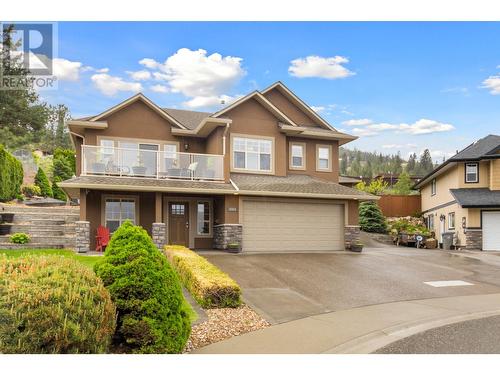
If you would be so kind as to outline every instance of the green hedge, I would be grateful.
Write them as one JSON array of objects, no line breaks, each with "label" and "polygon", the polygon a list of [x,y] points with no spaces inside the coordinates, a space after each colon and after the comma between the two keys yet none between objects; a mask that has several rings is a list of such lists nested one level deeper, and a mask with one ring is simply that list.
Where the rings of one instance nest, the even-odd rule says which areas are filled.
[{"label": "green hedge", "polygon": [[145,230],[126,221],[119,228],[113,235],[102,260],[95,265],[95,272],[99,275],[110,292],[118,310],[118,318],[115,342],[120,351],[136,353],[181,353],[190,334],[190,321],[179,281],[174,271],[163,254],[158,250]]},{"label": "green hedge", "polygon": [[165,246],[165,254],[177,272],[183,284],[202,307],[209,308],[232,307],[238,307],[241,303],[241,289],[238,284],[225,273],[204,258],[189,249],[182,246]]},{"label": "green hedge", "polygon": [[113,335],[116,321],[116,311],[108,292],[92,270],[74,260],[57,256],[32,256],[8,258],[4,255],[0,257],[0,353],[46,354],[67,353],[106,353]]},{"label": "green hedge", "polygon": [[5,149],[3,145],[0,145],[0,201],[8,201],[17,197],[21,192],[21,187],[23,180],[23,168],[21,162],[19,161]]}]

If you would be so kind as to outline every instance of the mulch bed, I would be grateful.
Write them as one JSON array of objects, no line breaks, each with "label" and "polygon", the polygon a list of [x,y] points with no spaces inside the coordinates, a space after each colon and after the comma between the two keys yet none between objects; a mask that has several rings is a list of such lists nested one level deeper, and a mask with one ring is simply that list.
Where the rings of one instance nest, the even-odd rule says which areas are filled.
[{"label": "mulch bed", "polygon": [[205,321],[192,327],[192,331],[184,352],[189,352],[193,350],[228,338],[264,328],[269,326],[270,324],[248,306],[244,304],[237,308],[228,308],[210,309],[204,310],[209,318]]}]

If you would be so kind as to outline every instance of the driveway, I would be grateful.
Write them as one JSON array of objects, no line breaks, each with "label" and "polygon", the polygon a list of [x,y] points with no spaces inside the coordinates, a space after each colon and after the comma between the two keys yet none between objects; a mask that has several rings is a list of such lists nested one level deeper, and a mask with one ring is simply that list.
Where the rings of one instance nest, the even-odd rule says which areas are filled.
[{"label": "driveway", "polygon": [[[398,301],[479,294],[500,293],[500,256],[488,254],[460,254],[435,250],[419,250],[411,248],[400,248],[388,247],[366,249],[360,254],[345,252],[321,253],[255,254],[217,254],[211,253],[201,254],[236,280],[242,288],[244,300],[273,324],[281,323],[314,315],[357,307]],[[438,287],[430,286],[425,281],[461,280],[474,285]]]}]

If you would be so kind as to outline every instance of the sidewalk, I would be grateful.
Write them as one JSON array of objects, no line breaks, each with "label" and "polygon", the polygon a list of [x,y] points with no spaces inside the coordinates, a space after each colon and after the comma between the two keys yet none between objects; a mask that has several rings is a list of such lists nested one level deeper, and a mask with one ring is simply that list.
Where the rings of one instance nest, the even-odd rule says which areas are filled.
[{"label": "sidewalk", "polygon": [[273,326],[204,347],[192,352],[194,354],[273,354],[278,353],[289,354],[340,353],[370,353],[388,344],[416,333],[440,326],[466,320],[481,318],[500,314],[500,294],[489,294],[407,301],[368,306],[318,315]]}]

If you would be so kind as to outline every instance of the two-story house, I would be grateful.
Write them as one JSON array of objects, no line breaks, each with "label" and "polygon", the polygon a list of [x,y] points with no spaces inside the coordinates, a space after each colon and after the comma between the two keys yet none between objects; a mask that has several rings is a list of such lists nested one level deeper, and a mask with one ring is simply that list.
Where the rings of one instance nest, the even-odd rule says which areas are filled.
[{"label": "two-story house", "polygon": [[442,243],[442,233],[454,231],[458,247],[469,249],[476,249],[500,251],[500,136],[494,135],[488,135],[465,148],[439,166],[415,185],[421,192],[422,211],[427,223],[428,228],[436,233],[437,240]]},{"label": "two-story house", "polygon": [[225,249],[231,243],[241,244],[244,251],[341,250],[358,236],[358,201],[378,198],[339,184],[338,147],[357,138],[336,130],[279,81],[262,91],[255,91],[215,113],[160,108],[141,93],[97,115],[67,122],[77,155],[77,176],[59,184],[69,195],[80,200],[80,220],[77,224],[77,251],[87,251],[95,246],[95,233],[99,225],[106,226],[112,232],[128,219],[145,228],[159,246],[166,244],[181,244],[196,249]]}]

